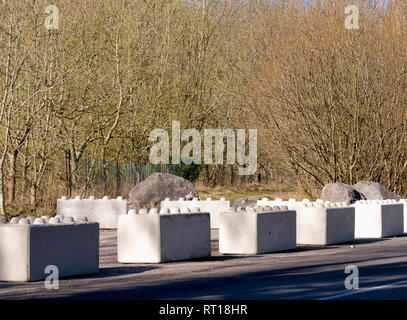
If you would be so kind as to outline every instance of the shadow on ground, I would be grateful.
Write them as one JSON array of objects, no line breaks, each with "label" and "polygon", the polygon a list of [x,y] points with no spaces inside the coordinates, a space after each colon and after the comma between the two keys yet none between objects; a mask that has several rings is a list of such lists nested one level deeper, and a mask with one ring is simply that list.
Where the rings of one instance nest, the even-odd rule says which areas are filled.
[{"label": "shadow on ground", "polygon": [[137,274],[161,268],[158,266],[127,266],[125,267],[109,267],[99,268],[99,272],[96,274],[88,275],[84,275],[69,277],[65,277],[62,279],[83,279],[104,278],[108,278],[118,276]]},{"label": "shadow on ground", "polygon": [[[119,289],[75,294],[61,298],[64,299],[86,300],[91,299],[116,299],[125,300],[138,299],[142,300],[147,299],[229,299],[234,300],[271,299],[275,300],[286,299],[314,299],[345,292],[344,282],[346,275],[343,267],[350,263],[355,264],[362,261],[349,260],[336,263],[316,264],[303,267],[294,267],[263,271],[243,273],[235,276],[217,277],[202,277],[189,280],[165,281],[136,286],[129,284]],[[388,278],[406,278],[407,262],[378,264],[370,266],[360,267],[360,288],[368,288],[388,283]],[[329,266],[331,270],[321,270]],[[399,299],[407,299],[407,297],[395,297]]]}]

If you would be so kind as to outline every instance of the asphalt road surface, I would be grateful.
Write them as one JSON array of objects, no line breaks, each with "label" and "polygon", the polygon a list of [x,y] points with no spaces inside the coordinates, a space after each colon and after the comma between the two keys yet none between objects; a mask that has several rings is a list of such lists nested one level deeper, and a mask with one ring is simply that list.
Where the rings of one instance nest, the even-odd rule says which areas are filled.
[{"label": "asphalt road surface", "polygon": [[[28,283],[12,283],[0,282],[0,299],[127,299],[232,299],[236,300],[267,299],[341,299],[345,300],[368,299],[407,299],[407,236],[378,239],[365,239],[339,245],[311,247],[303,246],[289,252],[265,254],[256,256],[244,256],[218,255],[218,233],[212,229],[212,254],[210,258],[181,262],[151,265],[147,264],[117,264],[116,230],[100,230],[100,268],[98,274],[59,280],[59,290],[47,290],[43,281]],[[359,273],[359,289],[347,290],[345,286],[345,279],[350,275],[344,272],[348,265],[357,265]]]}]

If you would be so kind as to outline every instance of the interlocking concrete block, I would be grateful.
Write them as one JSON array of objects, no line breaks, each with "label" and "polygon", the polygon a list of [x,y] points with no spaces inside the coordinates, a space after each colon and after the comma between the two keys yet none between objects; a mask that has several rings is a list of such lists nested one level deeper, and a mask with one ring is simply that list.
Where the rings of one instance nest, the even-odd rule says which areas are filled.
[{"label": "interlocking concrete block", "polygon": [[271,252],[288,250],[296,248],[296,211],[262,211],[256,208],[256,212],[250,211],[230,211],[221,213],[219,219],[219,251],[223,254],[258,254]]},{"label": "interlocking concrete block", "polygon": [[395,200],[362,200],[364,201],[359,201],[354,204],[355,210],[355,238],[380,238],[403,234],[404,232],[403,203],[399,203]]},{"label": "interlocking concrete block", "polygon": [[127,214],[127,201],[121,197],[114,199],[110,199],[106,196],[102,199],[95,199],[93,196],[88,199],[80,199],[78,196],[74,199],[67,199],[63,197],[57,200],[57,216],[69,216],[75,219],[81,216],[85,216],[90,221],[99,223],[101,229],[112,229],[117,228],[117,216]]},{"label": "interlocking concrete block", "polygon": [[78,275],[93,274],[98,272],[99,252],[99,226],[97,223],[47,224],[39,220],[34,224],[30,224],[29,219],[21,218],[18,223],[6,224],[0,225],[0,281],[32,281],[43,280],[49,275],[45,273],[45,268],[49,265],[53,265],[58,267],[59,277],[73,276]]},{"label": "interlocking concrete block", "polygon": [[326,245],[346,242],[354,240],[355,234],[355,209],[352,207],[341,207],[341,204],[329,203],[323,203],[320,202],[306,206],[296,208],[297,216],[297,244],[316,245]]},{"label": "interlocking concrete block", "polygon": [[119,215],[118,220],[118,261],[121,263],[156,263],[185,260],[210,256],[211,252],[210,219],[209,213],[171,213],[157,214],[155,211],[148,214],[138,214],[134,211],[129,211],[129,215]]},{"label": "interlocking concrete block", "polygon": [[205,200],[200,200],[197,198],[190,200],[185,200],[181,198],[177,201],[170,201],[168,198],[161,202],[161,208],[166,208],[170,209],[186,207],[186,208],[193,209],[199,208],[201,212],[209,212],[210,218],[211,228],[215,229],[219,228],[219,214],[224,211],[229,210],[231,206],[229,201],[222,197],[220,200],[212,200],[210,197]]}]

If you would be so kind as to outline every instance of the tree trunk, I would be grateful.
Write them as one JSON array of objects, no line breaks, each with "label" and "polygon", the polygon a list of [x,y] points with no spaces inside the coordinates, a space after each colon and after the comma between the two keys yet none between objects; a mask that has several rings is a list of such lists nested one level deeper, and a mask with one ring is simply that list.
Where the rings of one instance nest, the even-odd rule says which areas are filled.
[{"label": "tree trunk", "polygon": [[230,185],[232,185],[233,186],[235,182],[235,175],[234,166],[230,166]]},{"label": "tree trunk", "polygon": [[15,201],[15,196],[16,176],[16,159],[18,155],[18,150],[14,150],[13,152],[10,152],[9,157],[10,166],[9,169],[9,173],[8,192],[8,200],[10,203]]},{"label": "tree trunk", "polygon": [[[87,183],[89,179],[89,160],[88,156],[85,156],[84,159],[84,173],[85,183]],[[86,191],[87,187],[85,190]]]},{"label": "tree trunk", "polygon": [[32,208],[36,208],[37,202],[37,187],[35,184],[30,187],[30,204]]},{"label": "tree trunk", "polygon": [[70,171],[71,169],[71,189],[75,191],[78,186],[78,172],[79,162],[81,157],[77,157],[74,147],[72,147],[71,146],[70,151],[71,163],[70,161],[71,166]]},{"label": "tree trunk", "polygon": [[65,156],[66,174],[66,187],[67,197],[70,198],[72,194],[72,184],[71,165],[71,159],[70,150],[65,150]]},{"label": "tree trunk", "polygon": [[4,182],[3,171],[1,168],[2,165],[0,165],[0,202],[1,218],[3,219],[7,219],[7,217],[5,209],[4,192]]}]

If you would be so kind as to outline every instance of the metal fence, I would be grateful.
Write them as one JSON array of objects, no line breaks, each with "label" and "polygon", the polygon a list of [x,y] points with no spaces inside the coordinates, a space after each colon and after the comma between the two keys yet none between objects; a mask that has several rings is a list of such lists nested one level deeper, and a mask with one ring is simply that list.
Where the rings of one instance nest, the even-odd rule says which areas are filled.
[{"label": "metal fence", "polygon": [[[158,165],[147,163],[122,162],[116,161],[105,164],[105,171],[103,175],[102,170],[102,161],[98,159],[85,159],[77,173],[78,181],[79,185],[83,186],[87,183],[89,189],[96,191],[102,192],[102,186],[105,186],[106,190],[113,194],[115,193],[119,194],[130,187],[143,181],[155,172],[168,173],[179,176],[183,176],[183,172],[181,166],[176,164]],[[268,184],[272,179],[265,173],[260,170],[255,176],[238,176],[237,171],[233,173],[236,183],[251,183]],[[230,174],[230,167],[228,169]]]}]

